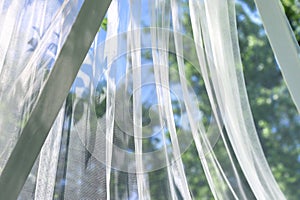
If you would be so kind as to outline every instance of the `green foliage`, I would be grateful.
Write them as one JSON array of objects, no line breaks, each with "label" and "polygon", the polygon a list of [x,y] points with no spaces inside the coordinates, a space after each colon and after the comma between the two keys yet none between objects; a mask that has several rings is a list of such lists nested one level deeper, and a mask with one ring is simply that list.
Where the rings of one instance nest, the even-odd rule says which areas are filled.
[{"label": "green foliage", "polygon": [[297,0],[281,0],[281,4],[282,3],[286,14],[291,25],[297,40],[300,41],[300,6],[300,2]]},{"label": "green foliage", "polygon": [[105,17],[102,22],[101,24],[101,28],[106,31],[107,31],[107,18]]}]

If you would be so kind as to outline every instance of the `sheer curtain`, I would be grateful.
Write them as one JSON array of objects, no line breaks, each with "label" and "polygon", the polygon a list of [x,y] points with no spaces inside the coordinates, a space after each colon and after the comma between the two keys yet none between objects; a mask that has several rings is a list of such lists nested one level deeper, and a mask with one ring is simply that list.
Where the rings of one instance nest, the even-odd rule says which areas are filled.
[{"label": "sheer curtain", "polygon": [[[112,0],[106,15],[107,26],[99,30],[84,60],[67,97],[56,118],[22,190],[19,195],[19,199],[195,199],[191,189],[192,179],[190,170],[203,169],[203,182],[208,185],[210,190],[205,198],[224,199],[285,199],[272,174],[263,152],[254,124],[246,90],[239,47],[234,0],[127,0]],[[41,0],[12,1],[2,0],[0,4],[1,13],[0,24],[2,28],[0,34],[0,176],[34,108],[45,83],[48,78],[74,23],[83,3],[79,1]],[[188,152],[198,164],[190,168],[184,156]]]},{"label": "sheer curtain", "polygon": [[[1,15],[0,50],[1,48],[0,59],[0,75],[1,79],[0,100],[1,104],[0,113],[0,124],[1,128],[0,145],[1,158],[0,165],[0,171],[1,173],[31,113],[34,108],[42,87],[49,75],[65,40],[79,10],[81,3],[74,1],[8,1],[4,0],[0,2]],[[26,199],[32,196],[33,191],[37,199],[50,199],[54,189],[55,177],[58,154],[59,153],[64,111],[62,110],[59,115],[49,134],[49,137],[41,151],[40,161],[36,161],[36,164],[28,178],[21,196]],[[34,189],[35,183],[38,187]]]},{"label": "sheer curtain", "polygon": [[57,1],[52,3],[47,1],[1,1],[1,24],[3,28],[1,30],[1,68],[1,87],[0,91],[1,105],[1,117],[0,122],[2,131],[1,134],[1,151],[4,157],[1,160],[1,167],[5,164],[6,158],[11,150],[28,117],[29,116],[40,88],[43,82],[47,77],[56,57],[69,30],[74,16],[74,11],[70,11],[74,5],[67,2],[62,3]]}]

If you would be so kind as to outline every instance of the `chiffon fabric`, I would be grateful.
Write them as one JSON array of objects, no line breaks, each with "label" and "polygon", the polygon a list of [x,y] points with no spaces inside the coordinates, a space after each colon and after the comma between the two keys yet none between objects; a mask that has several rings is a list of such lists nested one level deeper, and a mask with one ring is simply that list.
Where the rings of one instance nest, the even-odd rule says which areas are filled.
[{"label": "chiffon fabric", "polygon": [[[234,0],[112,0],[105,18],[107,26],[103,25],[97,34],[83,62],[66,100],[60,110],[36,161],[18,198],[21,199],[195,199],[191,188],[193,171],[201,169],[199,190],[206,185],[209,189],[202,198],[227,199],[286,199],[274,178],[264,155],[254,124],[247,96],[239,47]],[[55,0],[0,0],[0,7],[0,124],[0,176],[34,108],[45,83],[81,8],[83,1]],[[188,154],[193,156],[194,163],[191,167],[186,158]]]}]

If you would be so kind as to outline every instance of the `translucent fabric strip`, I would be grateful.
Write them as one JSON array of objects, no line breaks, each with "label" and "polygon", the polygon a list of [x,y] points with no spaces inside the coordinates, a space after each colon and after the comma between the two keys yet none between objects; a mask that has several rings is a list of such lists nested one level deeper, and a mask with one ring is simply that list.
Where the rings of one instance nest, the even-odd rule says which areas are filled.
[{"label": "translucent fabric strip", "polygon": [[141,77],[142,79],[141,60],[141,35],[140,31],[141,11],[141,2],[132,0],[129,2],[130,10],[130,21],[128,29],[130,33],[128,39],[128,50],[134,49],[131,51],[132,67],[132,76],[134,77],[132,87],[134,92],[133,95],[133,109],[134,139],[135,149],[136,171],[138,191],[138,198],[142,200],[145,199],[150,199],[149,189],[146,183],[146,176],[147,176],[144,172],[143,160],[142,155],[143,157],[142,140],[143,136],[142,123],[142,84]]},{"label": "translucent fabric strip", "polygon": [[[179,71],[181,79],[181,84],[188,113],[194,140],[197,148],[198,154],[202,163],[210,188],[213,194],[215,199],[221,199],[219,198],[229,199],[225,191],[229,189],[232,193],[234,198],[238,198],[231,186],[224,172],[214,154],[212,153],[205,155],[204,152],[208,152],[212,150],[212,146],[209,141],[208,136],[205,129],[203,124],[195,121],[195,120],[200,113],[192,109],[196,106],[194,100],[190,96],[188,92],[188,87],[186,81],[187,80],[181,77],[186,77],[184,67],[183,59],[182,55],[183,47],[182,38],[179,34],[175,34],[175,44],[176,48]],[[208,80],[206,69],[207,66],[204,58],[202,42],[200,18],[196,15],[196,11],[201,9],[200,2],[192,1],[189,3],[190,9],[193,31],[194,36],[196,45],[196,49],[198,52],[198,58],[200,63],[202,67],[201,69],[204,77],[205,77],[207,90],[210,95],[212,94],[210,83]],[[175,33],[181,32],[181,24],[178,18],[178,13],[174,12],[172,16],[173,16],[173,26]],[[174,7],[171,11],[176,11],[176,7],[178,10],[178,2],[173,0],[172,3]],[[229,159],[232,161],[231,155],[229,153]],[[211,101],[215,100],[211,97]],[[222,187],[218,187],[218,185],[222,185]],[[238,176],[235,177],[239,180]],[[235,167],[233,164],[233,170]]]},{"label": "translucent fabric strip", "polygon": [[276,56],[276,58],[280,67],[288,87],[291,95],[298,110],[300,113],[300,99],[299,86],[300,84],[298,76],[300,73],[300,48],[287,19],[284,13],[284,10],[279,0],[267,1],[268,0],[262,1],[255,0],[257,7],[262,19],[262,21],[266,30],[269,41]]},{"label": "translucent fabric strip", "polygon": [[[107,199],[110,199],[110,183],[112,155],[113,144],[114,130],[115,107],[116,95],[116,88],[113,78],[112,81],[109,77],[109,73],[115,74],[115,69],[111,67],[113,60],[117,55],[118,43],[118,39],[111,44],[109,46],[105,46],[105,56],[107,57],[108,69],[107,75],[108,77],[107,86],[106,113],[106,136],[107,140],[106,145],[106,183]],[[119,6],[117,0],[113,0],[110,8],[107,14],[108,22],[107,33],[109,36],[113,36],[117,35],[117,28],[119,24],[120,19],[118,13]]]},{"label": "translucent fabric strip", "polygon": [[[173,175],[178,176],[178,180],[174,182],[177,186],[179,190],[186,199],[191,199],[185,174],[182,160],[180,154],[179,142],[177,137],[171,101],[169,81],[169,73],[168,62],[168,51],[169,39],[168,32],[163,31],[164,28],[169,28],[169,24],[167,22],[166,24],[162,23],[162,31],[158,31],[158,38],[152,38],[152,46],[154,49],[154,51],[158,51],[158,59],[153,58],[154,64],[154,70],[155,78],[158,83],[157,87],[162,87],[157,95],[162,95],[160,105],[163,105],[163,115],[166,119],[167,126],[170,133],[170,136],[173,149],[173,155],[176,160],[173,161],[171,168]],[[164,11],[164,8],[168,2],[168,0],[163,7],[158,0],[155,4],[156,6],[160,5],[163,9],[162,16],[162,22],[166,21],[169,22],[170,13]],[[156,52],[154,52],[152,57],[155,57]],[[152,23],[156,23],[157,18],[156,20]],[[159,42],[157,45],[157,40]]]},{"label": "translucent fabric strip", "polygon": [[[160,67],[165,65],[167,61],[167,52],[163,51],[160,51],[160,49],[166,49],[168,44],[169,38],[169,33],[162,31],[160,32],[155,29],[151,29],[151,39],[153,47],[152,49],[152,54],[154,67],[154,71],[155,81],[157,83],[156,92],[159,105],[163,105],[163,101],[162,92],[163,89],[159,73]],[[155,1],[155,3],[149,0],[149,6],[151,9],[151,27],[155,27],[159,26],[160,21],[162,27],[168,28],[170,22],[169,15],[167,15],[167,0],[163,3],[159,4],[159,1]],[[164,154],[166,158],[166,163],[167,173],[171,195],[172,199],[177,199],[177,196],[175,192],[174,180],[173,178],[171,164],[168,155],[167,150],[166,139],[164,134],[162,134],[164,146]],[[164,127],[163,115],[164,117],[164,112],[162,107],[158,108],[159,115],[160,127]],[[159,19],[157,9],[160,9],[162,13],[162,17]],[[156,38],[160,36],[160,39]],[[158,44],[154,43],[157,41]],[[163,60],[166,60],[165,63],[164,62]]]}]

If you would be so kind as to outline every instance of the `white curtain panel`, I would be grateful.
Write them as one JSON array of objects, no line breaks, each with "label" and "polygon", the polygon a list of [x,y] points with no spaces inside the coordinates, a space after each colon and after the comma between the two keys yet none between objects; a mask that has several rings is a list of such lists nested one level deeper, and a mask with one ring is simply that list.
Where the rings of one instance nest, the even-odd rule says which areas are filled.
[{"label": "white curtain panel", "polygon": [[[285,199],[284,195],[274,178],[263,152],[254,123],[247,95],[239,46],[234,0],[112,0],[102,25],[90,47],[67,97],[56,118],[22,190],[19,195],[20,199],[195,199],[191,186],[190,172],[183,155],[194,147],[193,158],[197,164],[193,168],[203,170],[204,183],[209,186],[208,196],[218,199]],[[84,1],[52,0],[0,0],[0,175],[11,155],[36,105],[56,61],[73,25]],[[293,56],[289,63],[281,57],[283,47],[276,43],[276,35],[269,34],[272,47],[282,68],[286,80],[296,104],[299,108],[298,96],[295,92],[296,85],[292,80],[291,69],[284,67],[293,64],[299,72],[299,57]],[[267,32],[280,31],[270,26],[268,15],[262,15]],[[290,31],[285,36],[294,48],[294,55],[299,49]],[[287,30],[291,30],[281,9],[279,17]],[[267,12],[261,0],[257,5],[260,12]],[[280,6],[279,1],[274,1],[274,5]],[[89,20],[88,14],[84,19]]]}]

